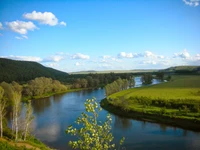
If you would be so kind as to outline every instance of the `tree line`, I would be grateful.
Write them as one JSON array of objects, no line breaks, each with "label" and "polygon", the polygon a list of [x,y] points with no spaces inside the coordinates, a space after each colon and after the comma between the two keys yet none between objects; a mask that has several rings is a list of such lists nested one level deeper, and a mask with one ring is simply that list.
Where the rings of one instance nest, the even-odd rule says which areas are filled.
[{"label": "tree line", "polygon": [[42,96],[42,95],[54,93],[58,93],[64,91],[66,91],[69,87],[61,83],[59,82],[61,81],[50,79],[52,78],[38,77],[40,78],[35,78],[35,79],[30,81],[26,84],[23,86],[22,95],[28,97]]},{"label": "tree line", "polygon": [[118,78],[117,80],[109,84],[108,84],[105,86],[106,96],[108,96],[114,93],[118,92],[122,90],[124,90],[128,88],[128,86],[130,87],[134,86],[135,83],[133,77],[130,77],[129,80],[125,79]]},{"label": "tree line", "polygon": [[70,84],[71,84],[71,88],[90,88],[105,87],[106,85],[111,83],[118,79],[118,78],[125,79],[129,80],[134,75],[131,73],[115,73],[111,72],[111,73],[100,74],[94,73],[96,74],[85,74],[69,75],[67,79],[67,83]]}]

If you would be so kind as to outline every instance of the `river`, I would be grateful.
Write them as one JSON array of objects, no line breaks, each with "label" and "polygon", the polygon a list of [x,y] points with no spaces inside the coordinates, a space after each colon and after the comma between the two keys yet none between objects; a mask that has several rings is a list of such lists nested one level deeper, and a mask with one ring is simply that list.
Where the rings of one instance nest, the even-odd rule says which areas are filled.
[{"label": "river", "polygon": [[[35,118],[33,122],[33,134],[39,139],[50,147],[61,150],[65,149],[69,150],[68,141],[73,139],[70,135],[66,135],[65,131],[69,125],[73,124],[76,119],[84,110],[84,104],[85,100],[95,97],[99,103],[105,97],[105,93],[104,89],[98,89],[96,90],[90,90],[74,92],[68,93],[52,96],[48,98],[40,99],[32,101],[32,105],[34,110],[34,114]],[[130,119],[122,118],[116,115],[112,114],[112,131],[115,138],[115,142],[119,142],[120,138],[123,136],[126,138],[124,144],[125,149],[130,150],[134,149],[135,150],[158,150],[162,149],[163,150],[167,149],[174,150],[179,150],[177,149],[186,150],[191,149],[195,150],[200,149],[200,132],[195,132],[175,127],[171,127],[167,125],[155,123],[152,123]],[[105,120],[107,112],[108,111],[102,110],[99,116],[100,120]],[[135,78],[136,87],[141,87],[140,77]],[[160,81],[154,80],[153,84],[158,83]]]}]

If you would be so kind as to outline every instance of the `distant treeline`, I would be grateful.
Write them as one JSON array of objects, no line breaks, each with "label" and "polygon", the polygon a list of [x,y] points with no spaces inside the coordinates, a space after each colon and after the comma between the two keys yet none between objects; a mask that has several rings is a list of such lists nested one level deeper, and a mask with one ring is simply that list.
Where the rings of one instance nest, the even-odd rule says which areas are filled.
[{"label": "distant treeline", "polygon": [[22,97],[26,97],[31,99],[31,98],[44,96],[45,95],[67,91],[67,90],[69,87],[59,82],[61,81],[50,79],[52,78],[39,77],[41,78],[35,78],[35,79],[30,81],[26,84],[21,85],[18,83],[14,81],[11,83],[1,82],[0,85],[4,90],[4,96],[5,98],[8,102],[9,104],[12,100],[13,94],[16,90],[19,93],[21,93]]},{"label": "distant treeline", "polygon": [[72,85],[71,89],[72,88],[92,88],[103,87],[110,83],[111,83],[120,78],[122,79],[126,79],[128,80],[133,77],[133,74],[129,73],[109,73],[105,74],[85,74],[69,75],[68,80],[67,78],[67,83]]}]

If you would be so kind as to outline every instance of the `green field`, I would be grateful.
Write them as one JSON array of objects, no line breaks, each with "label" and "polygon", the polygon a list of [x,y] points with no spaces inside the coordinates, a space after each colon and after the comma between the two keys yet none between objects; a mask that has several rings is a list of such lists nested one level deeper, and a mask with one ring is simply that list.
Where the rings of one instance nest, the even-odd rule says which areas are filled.
[{"label": "green field", "polygon": [[200,124],[200,76],[194,75],[187,76],[179,75],[174,75],[171,81],[164,83],[145,87],[135,88],[130,89],[126,90],[110,95],[106,100],[108,104],[120,109],[121,111],[128,113],[130,118],[130,112],[136,112],[148,115],[154,115],[168,118],[179,119],[183,119]]}]

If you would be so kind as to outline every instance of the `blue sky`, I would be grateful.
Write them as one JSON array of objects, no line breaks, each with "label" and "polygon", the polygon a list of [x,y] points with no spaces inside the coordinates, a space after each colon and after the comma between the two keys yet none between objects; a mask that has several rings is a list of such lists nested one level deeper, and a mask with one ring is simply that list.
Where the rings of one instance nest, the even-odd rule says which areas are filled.
[{"label": "blue sky", "polygon": [[200,0],[106,0],[59,0],[55,1],[51,0],[34,0],[17,0],[0,0],[0,57],[21,60],[35,61],[49,67],[68,72],[87,70],[119,70],[142,69],[157,69],[166,68],[179,65],[200,65]]}]

